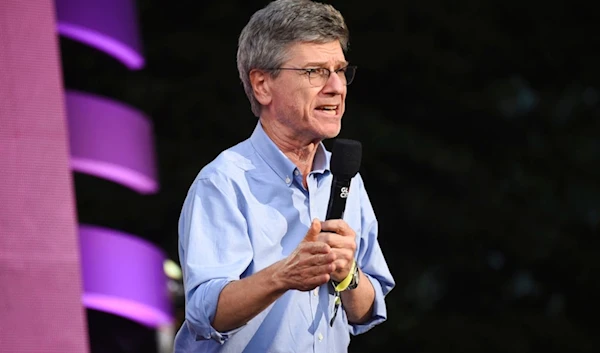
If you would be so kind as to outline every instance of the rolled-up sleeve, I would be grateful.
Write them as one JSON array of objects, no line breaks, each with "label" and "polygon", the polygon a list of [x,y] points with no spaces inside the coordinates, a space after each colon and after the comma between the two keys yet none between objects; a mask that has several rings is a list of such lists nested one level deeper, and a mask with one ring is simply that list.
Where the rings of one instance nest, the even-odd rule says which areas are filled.
[{"label": "rolled-up sleeve", "polygon": [[219,296],[224,287],[230,282],[238,279],[252,261],[253,251],[247,233],[247,225],[236,196],[234,185],[223,175],[213,173],[206,177],[198,177],[191,186],[184,203],[179,221],[179,252],[183,275],[186,301],[185,319],[189,330],[195,334],[197,340],[213,339],[220,343],[224,342],[240,328],[222,333],[214,329],[211,324],[215,317]]},{"label": "rolled-up sleeve", "polygon": [[357,179],[361,195],[361,225],[360,244],[357,256],[357,261],[361,269],[372,284],[375,292],[373,311],[371,318],[365,322],[360,324],[349,324],[350,328],[350,333],[354,335],[362,334],[387,319],[387,309],[385,301],[385,297],[394,287],[395,283],[380,247],[378,240],[378,225],[376,217],[361,177],[357,175]]}]

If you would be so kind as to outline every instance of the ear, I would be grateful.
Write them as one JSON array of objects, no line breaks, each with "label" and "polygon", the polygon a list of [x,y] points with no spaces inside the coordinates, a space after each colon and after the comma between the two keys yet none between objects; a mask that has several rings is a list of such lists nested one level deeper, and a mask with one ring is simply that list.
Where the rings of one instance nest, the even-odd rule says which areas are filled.
[{"label": "ear", "polygon": [[260,104],[264,106],[269,104],[272,98],[269,83],[270,85],[270,76],[266,72],[256,69],[252,69],[249,74],[250,82],[252,86],[255,97]]}]

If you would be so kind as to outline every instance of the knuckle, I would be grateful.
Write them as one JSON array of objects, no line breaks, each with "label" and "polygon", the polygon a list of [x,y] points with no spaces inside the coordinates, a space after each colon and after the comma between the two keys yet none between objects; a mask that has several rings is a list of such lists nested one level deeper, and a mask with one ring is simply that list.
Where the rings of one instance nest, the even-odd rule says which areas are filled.
[{"label": "knuckle", "polygon": [[350,245],[350,249],[354,252],[355,250],[356,252],[357,246],[356,242],[352,241]]}]

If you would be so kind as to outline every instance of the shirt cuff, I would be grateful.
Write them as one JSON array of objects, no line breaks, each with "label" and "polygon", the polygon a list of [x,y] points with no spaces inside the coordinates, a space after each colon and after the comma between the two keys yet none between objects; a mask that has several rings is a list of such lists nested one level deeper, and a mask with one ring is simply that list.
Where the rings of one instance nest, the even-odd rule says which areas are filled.
[{"label": "shirt cuff", "polygon": [[224,332],[220,332],[216,330],[211,326],[209,328],[209,333],[205,336],[203,336],[196,334],[196,341],[212,339],[221,344],[224,344],[230,337],[232,335],[242,329],[244,326],[228,331]]},{"label": "shirt cuff", "polygon": [[[246,325],[243,325],[235,329],[222,332],[217,330],[210,324],[214,319],[216,312],[219,296],[224,287],[233,280],[221,278],[211,280],[199,286],[195,294],[198,296],[199,301],[197,301],[198,305],[194,307],[201,312],[191,316],[195,317],[199,316],[206,319],[205,324],[194,325],[193,331],[196,335],[196,341],[212,339],[221,344],[225,343],[229,338],[232,335],[242,329]],[[189,310],[194,310],[190,308]]]},{"label": "shirt cuff", "polygon": [[359,324],[349,323],[350,333],[355,336],[366,332],[377,325],[383,322],[387,319],[387,312],[384,295],[382,289],[381,284],[375,279],[366,273],[364,272],[362,273],[368,278],[372,285],[374,289],[375,293],[373,310],[371,318],[367,321],[363,323]]}]

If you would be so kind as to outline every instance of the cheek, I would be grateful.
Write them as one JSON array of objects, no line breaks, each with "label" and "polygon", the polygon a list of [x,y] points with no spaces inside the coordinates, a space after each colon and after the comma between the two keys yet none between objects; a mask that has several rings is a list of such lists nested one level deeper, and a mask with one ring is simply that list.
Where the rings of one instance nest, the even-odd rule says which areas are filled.
[{"label": "cheek", "polygon": [[288,109],[297,113],[302,113],[305,111],[309,110],[310,105],[310,101],[309,101],[303,96],[301,92],[290,91],[288,95],[282,98],[286,101],[285,105]]},{"label": "cheek", "polygon": [[278,92],[277,99],[282,110],[284,110],[297,116],[300,115],[300,119],[304,120],[309,118],[312,114],[313,109],[315,104],[315,100],[318,94],[318,91],[314,92],[306,87],[296,88],[282,87],[282,89]]}]

